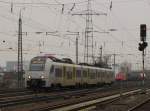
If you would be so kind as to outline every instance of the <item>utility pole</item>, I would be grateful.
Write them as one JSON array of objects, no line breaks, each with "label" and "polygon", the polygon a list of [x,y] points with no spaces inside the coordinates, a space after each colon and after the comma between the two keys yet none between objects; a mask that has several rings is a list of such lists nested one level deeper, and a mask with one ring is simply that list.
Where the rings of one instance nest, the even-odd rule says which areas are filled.
[{"label": "utility pole", "polygon": [[100,48],[100,62],[102,62],[102,53],[103,49],[102,51],[102,45]]},{"label": "utility pole", "polygon": [[18,36],[18,71],[17,69],[18,73],[18,88],[21,88],[23,85],[23,62],[22,49],[22,25],[21,12],[20,13],[19,19],[19,23]]},{"label": "utility pole", "polygon": [[144,82],[145,77],[145,71],[144,62],[144,58],[145,54],[144,53],[144,49],[142,52],[142,61],[143,67],[142,68],[143,72],[142,70],[143,76],[143,78],[142,83],[144,87],[145,81]]},{"label": "utility pole", "polygon": [[[92,21],[93,23],[92,19],[92,15],[89,14],[93,12],[90,11],[92,11],[91,6],[91,2],[92,1],[88,0],[87,9],[86,17],[86,21],[85,36],[85,41],[84,56],[84,63],[86,61],[88,64],[89,60],[89,56],[93,58],[91,59],[95,59],[92,57],[94,56],[93,53],[93,26]],[[90,51],[90,55],[89,52],[89,48],[91,48]]]},{"label": "utility pole", "polygon": [[79,32],[66,31],[71,34],[65,34],[68,35],[76,35],[76,50],[75,48],[76,52],[76,64],[78,64],[78,44]]},{"label": "utility pole", "polygon": [[41,54],[41,44],[40,40],[38,44],[39,50],[39,54]]},{"label": "utility pole", "polygon": [[78,43],[79,31],[76,38],[76,64],[78,64]]},{"label": "utility pole", "polygon": [[94,54],[93,47],[94,49],[93,42],[93,23],[92,16],[95,15],[105,15],[107,14],[103,13],[100,14],[93,11],[91,5],[91,0],[88,0],[87,8],[83,13],[79,13],[73,14],[71,15],[85,15],[86,17],[86,22],[85,33],[85,37],[84,52],[84,62],[88,63],[89,61],[89,57],[93,60],[90,62],[94,62]]},{"label": "utility pole", "polygon": [[145,70],[144,65],[144,58],[145,54],[144,53],[144,49],[142,52],[142,59],[143,69],[142,67],[144,73],[144,68]]},{"label": "utility pole", "polygon": [[114,75],[115,77],[115,73],[116,61],[116,54],[114,54]]}]

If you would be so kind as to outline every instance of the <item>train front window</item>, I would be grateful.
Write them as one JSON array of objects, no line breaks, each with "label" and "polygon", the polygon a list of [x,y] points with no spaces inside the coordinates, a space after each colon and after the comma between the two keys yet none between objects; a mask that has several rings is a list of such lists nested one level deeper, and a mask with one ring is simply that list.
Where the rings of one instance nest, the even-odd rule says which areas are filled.
[{"label": "train front window", "polygon": [[45,63],[46,59],[45,57],[36,57],[32,59],[30,65],[30,71],[43,71],[45,67]]}]

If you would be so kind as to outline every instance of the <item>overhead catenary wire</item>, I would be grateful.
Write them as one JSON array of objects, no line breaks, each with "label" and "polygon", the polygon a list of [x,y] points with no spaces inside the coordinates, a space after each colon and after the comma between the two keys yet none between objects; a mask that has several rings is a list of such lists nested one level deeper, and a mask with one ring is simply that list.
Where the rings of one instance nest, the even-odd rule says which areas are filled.
[{"label": "overhead catenary wire", "polygon": [[[130,38],[132,38],[133,39],[133,41],[138,41],[137,40],[133,38],[134,37],[133,34],[129,30],[131,30],[131,29],[128,29],[123,25],[123,23],[121,23],[121,21],[118,18],[118,17],[116,16],[113,11],[110,11],[108,12],[110,14],[110,16],[114,16],[115,17],[115,21],[114,22],[116,22],[118,24],[118,27],[121,27],[121,29],[120,28],[119,29],[117,29],[118,31],[123,31],[126,32],[130,36]],[[110,7],[108,7],[112,9],[112,0],[110,0]],[[113,1],[113,2],[119,2],[119,0],[118,1]],[[99,4],[99,2],[96,2],[97,4]],[[126,0],[127,2],[128,0]],[[138,29],[137,27],[136,29]],[[106,16],[109,17],[109,16]],[[125,1],[124,1],[125,2]],[[130,2],[130,1],[129,1]],[[106,7],[107,8],[107,7]],[[117,19],[117,20],[116,20]],[[117,21],[117,22],[116,21]],[[134,29],[135,30],[135,29]]]},{"label": "overhead catenary wire", "polygon": [[[75,3],[76,4],[80,4],[88,2],[87,0],[83,0],[85,1],[76,2],[62,3],[58,2],[54,3],[47,3],[33,2],[35,3],[31,2],[13,2],[14,5],[40,5],[38,6],[43,5],[48,6],[51,5],[55,5],[53,6],[57,5],[56,6],[60,5],[61,7],[62,4],[67,5],[71,5]],[[12,4],[11,3],[10,1],[6,1],[0,0],[0,3],[8,4]],[[57,0],[55,0],[55,1],[56,1]]]},{"label": "overhead catenary wire", "polygon": [[[36,27],[35,29],[38,29],[41,30],[39,26],[41,25],[37,23],[38,25],[35,25],[36,23],[33,23],[31,22],[33,26],[33,27]],[[46,27],[42,29],[42,32],[44,33],[49,30],[45,30],[47,28],[47,26],[42,25],[42,27]],[[118,38],[117,37],[114,37],[114,38],[117,43],[119,41],[120,43],[123,42],[121,40],[118,40]],[[34,35],[33,33],[35,33],[36,34],[36,31],[35,32],[33,31],[33,32],[31,32],[31,33],[29,32],[29,33]],[[59,38],[62,38],[63,39],[63,36],[62,35],[58,35],[58,36],[61,36]],[[70,7],[66,9],[72,9]],[[73,4],[68,4],[72,6]],[[119,30],[123,30],[123,29],[119,29]],[[100,27],[99,30],[102,28]],[[60,5],[60,8],[62,5]],[[27,24],[30,24],[30,23],[27,23]],[[69,39],[66,39],[66,40],[69,40]],[[32,5],[30,5],[32,7]],[[26,20],[29,21],[29,20]],[[118,2],[119,3],[119,1]],[[60,31],[61,32],[61,30]],[[124,0],[125,1],[125,0]],[[127,0],[126,0],[127,1]],[[129,2],[129,1],[128,2]],[[63,4],[63,3],[62,3]],[[25,4],[26,5],[26,4]],[[47,6],[46,6],[47,7]],[[30,26],[30,25],[29,25]],[[80,26],[80,25],[79,26]],[[36,26],[37,26],[37,27]],[[34,28],[33,28],[34,29]],[[44,30],[43,30],[44,29]],[[128,30],[128,29],[127,30]],[[8,33],[9,33],[9,32]],[[50,36],[50,35],[49,35]],[[52,35],[53,36],[53,35]],[[111,35],[110,35],[111,36]],[[114,35],[113,35],[114,36]],[[120,38],[119,38],[120,39]],[[134,40],[133,40],[134,41]],[[136,45],[136,44],[135,45]],[[130,46],[129,47],[130,47]]]},{"label": "overhead catenary wire", "polygon": [[[100,28],[100,27],[93,23],[93,26],[97,29],[98,29],[98,31],[100,31],[101,32],[102,31],[102,33],[108,32],[105,29]],[[111,33],[108,29],[109,33],[105,33],[111,36],[111,37],[114,38],[114,40],[118,41],[119,42],[122,43],[122,40],[119,39],[112,34]],[[131,46],[134,47],[132,45],[134,45],[134,44],[128,44],[127,46],[131,48]],[[84,17],[80,16],[81,18],[85,19]],[[136,45],[136,44],[135,45]]]},{"label": "overhead catenary wire", "polygon": [[[43,31],[46,31],[48,28],[48,30],[51,29],[52,31],[52,28],[48,26],[47,27],[44,23],[44,25],[30,18],[28,18],[24,16],[23,19],[24,23],[23,21],[23,24],[28,26],[29,27],[30,25],[30,29],[32,27],[34,29],[39,29]],[[17,23],[18,14],[14,12],[9,18],[9,14],[12,14],[8,11],[5,11],[5,15],[3,14],[4,15],[0,14],[0,16],[8,20],[12,21],[16,21]],[[42,26],[45,27],[47,28],[42,28]],[[7,15],[6,16],[6,14],[7,14]],[[12,15],[13,15],[13,16],[12,17]],[[38,26],[38,24],[39,24],[39,25]]]}]

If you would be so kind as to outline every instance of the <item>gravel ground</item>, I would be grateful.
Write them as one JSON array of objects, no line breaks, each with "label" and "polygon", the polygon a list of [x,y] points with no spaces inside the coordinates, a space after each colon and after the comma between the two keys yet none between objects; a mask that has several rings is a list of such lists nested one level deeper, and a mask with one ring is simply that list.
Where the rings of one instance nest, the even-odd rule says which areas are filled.
[{"label": "gravel ground", "polygon": [[[111,103],[105,104],[107,103],[104,103],[96,105],[96,108],[89,110],[87,111],[126,111],[130,108],[136,105],[150,97],[150,93],[142,94],[138,93],[140,94],[134,95],[132,95],[128,97],[122,97],[118,99],[118,100]],[[138,110],[141,111],[147,111],[145,110]],[[150,103],[148,104],[150,105]],[[150,108],[150,106],[148,107]]]}]

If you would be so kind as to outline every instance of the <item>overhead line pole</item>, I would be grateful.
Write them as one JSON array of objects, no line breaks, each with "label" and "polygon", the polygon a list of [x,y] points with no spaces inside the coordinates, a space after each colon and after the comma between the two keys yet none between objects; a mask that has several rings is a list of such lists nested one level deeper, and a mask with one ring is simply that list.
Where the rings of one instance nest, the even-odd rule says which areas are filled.
[{"label": "overhead line pole", "polygon": [[19,23],[18,36],[18,68],[17,66],[18,70],[17,69],[18,73],[18,88],[24,87],[23,86],[23,61],[22,48],[22,21],[21,16],[21,12],[20,10]]},{"label": "overhead line pole", "polygon": [[114,75],[115,77],[115,73],[116,67],[115,69],[116,65],[116,54],[114,54]]},{"label": "overhead line pole", "polygon": [[[98,64],[101,64],[102,62],[102,51],[103,53],[102,45],[99,49],[100,49],[99,52],[100,50],[99,54],[98,59]],[[96,61],[95,62],[96,64]]]},{"label": "overhead line pole", "polygon": [[76,64],[78,64],[78,43],[79,31],[76,38]]},{"label": "overhead line pole", "polygon": [[78,32],[66,31],[72,34],[65,34],[68,35],[76,35],[76,50],[75,48],[76,51],[76,55],[75,53],[76,57],[76,64],[78,64],[78,44],[79,32]]},{"label": "overhead line pole", "polygon": [[[93,52],[94,54],[93,47],[94,49],[93,42],[93,23],[92,16],[95,15],[100,15],[100,14],[93,11],[91,7],[91,0],[88,0],[87,9],[84,11],[86,12],[73,14],[71,15],[85,15],[86,17],[86,21],[85,34],[85,38],[84,53],[84,62],[88,62],[87,63],[89,62],[89,58],[90,56],[93,60],[94,63],[94,56]],[[101,13],[101,15],[107,15],[105,13]]]},{"label": "overhead line pole", "polygon": [[143,72],[142,70],[143,76],[143,78],[142,83],[144,87],[144,83],[145,81],[144,82],[145,76],[144,78],[145,74],[145,70],[144,63],[144,58],[145,54],[144,53],[144,49],[142,52],[142,61],[143,67],[142,68]]}]

